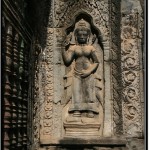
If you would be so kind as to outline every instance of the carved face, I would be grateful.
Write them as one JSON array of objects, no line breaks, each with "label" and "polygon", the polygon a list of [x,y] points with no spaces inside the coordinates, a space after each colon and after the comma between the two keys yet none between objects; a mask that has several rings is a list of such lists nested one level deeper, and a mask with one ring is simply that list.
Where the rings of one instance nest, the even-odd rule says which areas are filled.
[{"label": "carved face", "polygon": [[87,42],[87,41],[89,34],[87,30],[78,30],[76,34],[76,37],[79,44],[86,44]]}]

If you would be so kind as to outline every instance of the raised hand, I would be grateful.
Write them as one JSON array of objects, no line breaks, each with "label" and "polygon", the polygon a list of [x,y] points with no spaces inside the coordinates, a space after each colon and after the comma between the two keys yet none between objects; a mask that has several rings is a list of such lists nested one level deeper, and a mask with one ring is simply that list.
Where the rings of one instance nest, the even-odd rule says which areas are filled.
[{"label": "raised hand", "polygon": [[69,36],[68,34],[64,42],[64,44],[65,46],[69,45],[72,38],[72,32],[70,32]]}]

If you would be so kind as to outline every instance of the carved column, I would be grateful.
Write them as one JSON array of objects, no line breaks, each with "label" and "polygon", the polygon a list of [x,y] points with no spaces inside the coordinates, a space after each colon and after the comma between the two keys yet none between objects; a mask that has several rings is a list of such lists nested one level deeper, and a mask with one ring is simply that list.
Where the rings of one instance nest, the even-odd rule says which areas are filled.
[{"label": "carved column", "polygon": [[113,135],[113,129],[111,128],[113,120],[112,115],[113,110],[112,105],[112,98],[111,91],[112,93],[110,86],[111,88],[111,75],[112,77],[111,72],[111,58],[110,43],[106,41],[107,42],[103,42],[104,48],[105,46],[104,57],[104,66],[105,70],[104,68],[105,82],[105,93],[108,93],[106,94],[105,95],[105,99],[108,101],[105,101],[105,111],[104,126],[104,131],[103,133],[104,137],[109,137]]},{"label": "carved column", "polygon": [[13,39],[12,31],[12,27],[7,21],[6,32],[6,40],[4,46],[5,49],[4,58],[5,61],[4,62],[5,66],[4,67],[4,99],[4,105],[3,109],[4,115],[4,148],[6,149],[10,149],[10,145],[12,138],[11,130],[12,126],[12,119],[11,121],[12,113],[12,98],[11,100],[12,88],[11,78],[12,72],[12,37]]},{"label": "carved column", "polygon": [[[47,139],[51,137],[52,137],[53,127],[52,129],[53,122],[52,117],[53,119],[53,105],[54,91],[53,82],[54,78],[53,73],[53,52],[52,45],[53,47],[54,30],[50,28],[48,30],[48,35],[47,44],[49,45],[49,49],[46,49],[42,52],[41,57],[42,60],[40,68],[41,75],[40,76],[42,85],[41,83],[40,87],[41,86],[39,90],[41,90],[39,94],[42,94],[44,99],[43,103],[42,100],[40,103],[42,104],[40,116],[41,116],[41,126],[42,128],[40,130],[40,139]],[[46,85],[48,86],[45,86]]]},{"label": "carved column", "polygon": [[29,54],[29,50],[30,50],[28,45],[25,45],[24,51],[23,54],[23,71],[24,69],[23,76],[23,88],[22,86],[23,90],[22,88],[23,92],[22,107],[22,125],[23,123],[22,127],[23,133],[22,132],[23,138],[23,147],[26,148],[27,140],[27,120],[28,104],[28,99],[29,83],[28,79],[29,71],[28,73],[29,68],[28,61]]},{"label": "carved column", "polygon": [[24,95],[23,90],[23,72],[24,72],[23,68],[23,64],[24,54],[23,56],[24,48],[24,42],[22,38],[21,41],[19,48],[20,48],[19,51],[19,60],[18,75],[19,79],[18,80],[18,91],[17,98],[18,102],[17,100],[18,107],[17,112],[18,110],[18,127],[17,125],[18,129],[17,135],[18,137],[18,142],[17,146],[18,148],[22,147],[22,141],[23,143],[22,138],[22,115],[23,117],[22,111],[23,107],[22,109],[23,93]]},{"label": "carved column", "polygon": [[[27,59],[29,54],[29,53],[24,54],[24,48],[20,48],[20,42],[22,38],[27,44],[29,48],[30,47],[31,35],[30,35],[32,31],[31,30],[23,16],[24,15],[24,5],[21,6],[18,1],[13,1],[3,0],[2,16],[3,20],[2,26],[3,28],[3,39],[2,37],[3,42],[2,46],[3,46],[2,54],[3,60],[2,58],[3,64],[2,63],[3,75],[3,83],[2,89],[3,93],[2,98],[2,119],[4,131],[3,138],[3,143],[2,148],[5,149],[26,149],[27,141],[27,108],[24,108],[25,107],[23,101],[26,97],[26,101],[25,103],[26,107],[28,102],[27,98],[28,94],[26,91],[28,90],[28,86],[23,81],[25,80],[23,74],[24,73],[23,69],[26,70],[28,69],[28,66],[24,63],[28,61],[23,59],[25,54]],[[20,1],[21,4],[24,4],[24,1]],[[23,88],[25,84],[25,91]],[[26,71],[25,74],[27,74]]]},{"label": "carved column", "polygon": [[18,66],[19,59],[18,61],[19,56],[19,52],[18,54],[19,48],[19,37],[18,33],[15,32],[13,47],[13,85],[12,89],[13,87],[12,96],[12,126],[14,130],[11,132],[13,132],[12,135],[13,135],[12,142],[12,148],[15,148],[17,144],[17,114],[18,116],[17,110],[18,106],[17,102],[18,104],[17,99],[17,90],[18,78],[17,74],[18,76],[18,70],[19,64]]}]

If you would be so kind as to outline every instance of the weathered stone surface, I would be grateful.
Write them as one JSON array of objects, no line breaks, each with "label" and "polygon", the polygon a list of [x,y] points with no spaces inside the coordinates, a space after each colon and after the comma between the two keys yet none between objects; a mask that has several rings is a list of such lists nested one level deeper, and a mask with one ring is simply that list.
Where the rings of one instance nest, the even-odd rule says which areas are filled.
[{"label": "weathered stone surface", "polygon": [[[141,137],[143,134],[142,112],[142,108],[143,94],[143,88],[142,90],[140,84],[144,82],[143,81],[142,75],[140,70],[141,66],[142,58],[141,60],[142,51],[141,47],[138,46],[141,45],[141,29],[142,23],[140,22],[142,13],[142,10],[138,0],[138,2],[133,1],[127,2],[129,1],[123,1],[122,4],[122,34],[121,32],[122,42],[121,44],[122,48],[122,58],[123,86],[123,95],[124,99],[123,106],[124,129],[124,134],[127,134],[128,136],[135,137]],[[131,7],[128,6],[130,5]]]},{"label": "weathered stone surface", "polygon": [[[143,73],[145,57],[144,50],[144,0],[41,0],[13,0],[15,1],[3,0],[2,19],[2,109],[2,126],[4,132],[2,135],[3,143],[3,149],[22,149],[45,150],[144,150],[144,114],[145,110]],[[69,55],[73,57],[68,62]]]},{"label": "weathered stone surface", "polygon": [[128,141],[127,144],[127,149],[130,150],[142,150],[146,149],[146,145],[144,145],[144,140],[142,139],[131,138],[130,140],[130,138],[126,140]]},{"label": "weathered stone surface", "polygon": [[99,137],[94,138],[94,137],[92,138],[88,137],[76,138],[68,137],[64,137],[66,138],[56,139],[52,139],[52,141],[48,140],[48,139],[44,141],[41,142],[42,145],[57,145],[68,146],[72,145],[77,146],[77,145],[80,146],[78,145],[83,146],[85,145],[90,146],[111,146],[109,147],[114,146],[112,147],[118,146],[122,146],[122,147],[126,146],[126,141],[123,137],[122,139],[118,138],[102,138],[104,137],[98,138]]},{"label": "weathered stone surface", "polygon": [[[40,40],[42,48],[37,65],[39,69],[37,72],[36,84],[38,88],[36,92],[38,98],[35,104],[36,108],[35,113],[40,114],[40,117],[35,114],[35,120],[36,132],[35,141],[37,141],[37,147],[53,149],[64,149],[61,147],[56,147],[58,145],[69,142],[74,145],[69,139],[74,137],[83,138],[89,137],[89,140],[82,141],[79,142],[83,147],[78,147],[73,149],[86,149],[84,146],[89,141],[87,149],[94,149],[96,144],[90,140],[90,138],[101,137],[112,137],[119,135],[122,139],[124,136],[129,137],[142,137],[144,131],[142,122],[143,118],[143,88],[141,83],[143,75],[141,71],[142,65],[142,50],[141,48],[143,32],[142,17],[142,9],[139,1],[133,1],[125,0],[121,1],[111,0],[104,0],[100,1],[96,0],[91,1],[87,0],[79,1],[63,0],[53,1],[47,7],[47,9],[51,8],[49,12],[49,17],[46,28],[42,29],[40,33]],[[99,65],[95,71],[98,75],[99,83],[101,101],[99,103],[98,111],[94,108],[89,114],[89,106],[93,109],[93,106],[87,105],[85,109],[85,98],[95,92],[93,87],[91,91],[83,84],[84,82],[79,78],[72,84],[71,78],[74,78],[74,73],[70,71],[75,69],[75,64],[81,56],[79,53],[84,51],[86,53],[91,50],[90,47],[95,47]],[[74,34],[77,24],[82,18],[86,21],[91,31],[91,35],[87,34],[83,42],[79,35],[75,36]],[[109,147],[102,146],[101,140],[96,142],[100,144],[96,149],[127,149],[126,145],[127,139],[124,146],[118,148],[109,146],[111,142],[107,138]],[[63,60],[62,53],[69,53],[70,56],[72,52],[75,53],[70,61],[66,63],[68,56]],[[86,60],[91,58],[91,54],[82,54]],[[78,100],[74,102],[72,96],[71,92],[75,93],[73,97],[77,97]],[[52,144],[56,143],[55,147],[45,146],[48,144]],[[83,94],[84,87],[86,87],[87,94]],[[95,81],[92,78],[90,85],[91,87]],[[88,40],[93,44],[86,46]],[[98,63],[94,60],[90,60],[90,63]],[[78,73],[83,73],[81,67]],[[85,79],[89,79],[87,77],[91,75],[90,72]],[[92,148],[90,148],[90,144],[94,144]],[[85,66],[85,61],[81,60]],[[70,150],[70,147],[65,148]]]},{"label": "weathered stone surface", "polygon": [[[102,56],[98,57],[97,51],[102,51],[102,49],[97,49],[93,46],[96,40],[96,35],[91,33],[91,28],[89,23],[83,19],[81,19],[75,23],[75,27],[71,36],[66,38],[65,45],[67,50],[63,50],[62,54],[64,62],[66,65],[66,73],[64,77],[66,83],[65,83],[64,87],[66,94],[62,100],[62,104],[67,104],[63,113],[63,125],[65,132],[65,136],[88,136],[97,136],[101,135],[100,131],[103,132],[103,126],[100,124],[103,124],[103,97],[101,97],[102,87],[101,85],[103,81],[102,77],[100,70],[99,64],[102,63]],[[71,69],[68,73],[67,71],[68,63]],[[69,94],[68,89],[70,92]],[[70,101],[70,103],[67,102]]]}]

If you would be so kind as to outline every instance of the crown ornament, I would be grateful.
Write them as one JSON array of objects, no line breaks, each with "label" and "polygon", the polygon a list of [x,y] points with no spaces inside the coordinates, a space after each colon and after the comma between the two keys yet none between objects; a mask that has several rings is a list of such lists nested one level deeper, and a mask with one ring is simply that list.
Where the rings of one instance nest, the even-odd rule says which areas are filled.
[{"label": "crown ornament", "polygon": [[75,25],[75,30],[79,28],[83,28],[90,29],[90,24],[86,21],[83,19],[79,20]]}]

